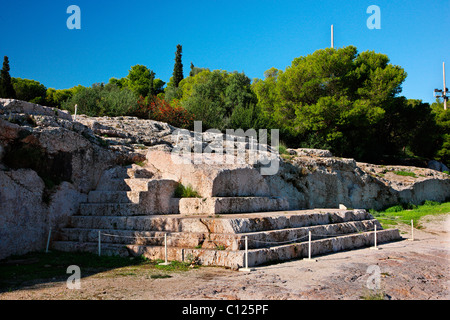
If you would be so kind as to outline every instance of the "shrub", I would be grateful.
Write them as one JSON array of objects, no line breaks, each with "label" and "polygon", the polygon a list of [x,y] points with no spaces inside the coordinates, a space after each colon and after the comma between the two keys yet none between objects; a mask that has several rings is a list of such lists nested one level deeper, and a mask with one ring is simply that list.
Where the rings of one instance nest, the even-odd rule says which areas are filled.
[{"label": "shrub", "polygon": [[397,206],[389,207],[389,208],[384,211],[386,212],[399,212],[404,210],[402,206],[400,205],[395,205]]},{"label": "shrub", "polygon": [[180,182],[175,189],[174,197],[177,198],[200,198],[200,196],[198,192],[193,189],[191,185],[184,186]]},{"label": "shrub", "polygon": [[436,201],[428,200],[424,200],[426,201],[422,204],[425,206],[433,206],[440,205],[440,203]]},{"label": "shrub", "polygon": [[81,88],[67,100],[61,103],[62,108],[73,113],[75,104],[78,104],[78,114],[85,114],[88,116],[122,116],[128,113],[130,109],[135,108],[137,104],[136,100],[137,98],[135,94],[126,88],[120,88],[114,84],[109,84],[105,85],[101,84],[95,84],[91,87]]},{"label": "shrub", "polygon": [[183,128],[191,128],[193,125],[194,115],[182,107],[176,99],[170,103],[156,96],[149,98],[144,98],[141,96],[138,101],[137,107],[131,110],[130,114],[140,118],[166,122],[176,127]]}]

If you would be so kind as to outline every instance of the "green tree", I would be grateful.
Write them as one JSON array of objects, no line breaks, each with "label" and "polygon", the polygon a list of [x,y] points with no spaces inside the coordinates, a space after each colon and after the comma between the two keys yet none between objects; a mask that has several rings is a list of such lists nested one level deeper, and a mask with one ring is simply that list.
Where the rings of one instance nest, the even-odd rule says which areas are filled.
[{"label": "green tree", "polygon": [[153,71],[142,65],[136,65],[132,66],[127,77],[126,87],[127,87],[139,96],[145,97],[154,95],[154,86],[155,74]]},{"label": "green tree", "polygon": [[262,113],[257,104],[257,97],[252,89],[251,80],[243,73],[234,72],[232,73],[226,71],[220,70],[209,71],[207,68],[198,73],[182,80],[178,89],[181,90],[180,99],[182,106],[195,115],[196,120],[202,120],[204,127],[222,130],[229,128],[240,129],[261,128],[264,122],[261,121]]},{"label": "green tree", "polygon": [[60,108],[62,105],[62,103],[71,98],[74,90],[70,89],[65,89],[57,90],[53,88],[48,88],[46,92],[45,104],[48,106],[52,107],[56,107]]},{"label": "green tree", "polygon": [[177,48],[175,55],[175,61],[173,73],[173,86],[178,89],[179,83],[183,80],[184,76],[183,73],[182,54],[182,46],[178,43]]},{"label": "green tree", "polygon": [[12,78],[12,83],[16,94],[16,98],[20,100],[26,101],[39,104],[45,104],[46,93],[47,91],[46,87],[38,81],[26,79],[16,78]]},{"label": "green tree", "polygon": [[392,132],[384,129],[381,135],[377,129],[387,113],[391,112],[390,108],[402,103],[397,96],[401,91],[401,85],[406,77],[406,72],[400,67],[391,65],[387,56],[370,51],[359,54],[354,46],[349,46],[339,49],[330,48],[319,50],[305,57],[295,58],[290,66],[283,71],[272,68],[265,73],[266,79],[255,81],[253,87],[258,97],[259,105],[285,135],[282,139],[296,145],[329,148],[337,155],[354,157],[359,159],[366,160],[381,156],[387,150],[386,142]]},{"label": "green tree", "polygon": [[208,69],[204,68],[195,67],[193,63],[191,61],[190,70],[189,76],[192,77],[193,77],[199,73],[205,70],[206,70]]},{"label": "green tree", "polygon": [[9,73],[10,69],[8,56],[4,56],[3,66],[0,72],[0,98],[8,98],[15,99],[16,97],[16,93],[13,86],[11,77]]},{"label": "green tree", "polygon": [[63,108],[73,113],[75,104],[78,104],[78,113],[90,116],[123,116],[136,107],[138,98],[136,94],[127,88],[120,88],[114,84],[109,84],[105,85],[103,83],[91,85],[93,87],[84,87],[75,91],[71,98],[62,103]]},{"label": "green tree", "polygon": [[450,109],[444,110],[443,102],[442,102],[437,99],[436,102],[431,105],[432,112],[435,118],[436,124],[438,128],[437,133],[439,137],[436,141],[437,145],[436,152],[434,156],[435,159],[444,163],[450,168]]},{"label": "green tree", "polygon": [[228,72],[216,70],[207,74],[207,79],[203,82],[195,83],[192,89],[191,95],[187,97],[182,96],[182,106],[195,115],[196,120],[201,120],[205,128],[215,128],[221,130],[225,128],[227,124],[227,117],[230,113],[226,111],[225,101],[224,101],[227,84],[226,79],[228,76]]}]

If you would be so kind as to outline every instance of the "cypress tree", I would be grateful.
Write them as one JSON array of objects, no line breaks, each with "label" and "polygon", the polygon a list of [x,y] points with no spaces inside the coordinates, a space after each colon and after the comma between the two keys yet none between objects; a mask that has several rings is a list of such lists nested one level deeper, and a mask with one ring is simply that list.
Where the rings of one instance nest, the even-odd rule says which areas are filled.
[{"label": "cypress tree", "polygon": [[16,94],[14,88],[12,84],[11,77],[9,73],[10,69],[8,56],[4,56],[3,66],[0,72],[0,98],[10,98],[14,99],[16,98]]},{"label": "cypress tree", "polygon": [[182,54],[182,47],[179,43],[177,46],[177,50],[175,54],[175,62],[173,74],[173,82],[175,87],[177,88],[180,82],[184,78],[183,73],[183,66],[181,58]]},{"label": "cypress tree", "polygon": [[190,77],[194,76],[194,68],[195,68],[192,62],[191,61],[190,68],[190,74],[189,75]]}]

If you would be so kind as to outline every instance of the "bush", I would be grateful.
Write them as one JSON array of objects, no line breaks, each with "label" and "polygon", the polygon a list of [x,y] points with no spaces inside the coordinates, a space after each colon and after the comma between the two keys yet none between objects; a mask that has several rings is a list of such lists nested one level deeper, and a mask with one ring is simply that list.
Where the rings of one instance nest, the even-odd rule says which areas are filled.
[{"label": "bush", "polygon": [[176,127],[183,128],[193,128],[194,115],[185,109],[175,100],[170,103],[158,97],[155,96],[150,98],[146,98],[140,97],[137,104],[137,107],[131,110],[130,114],[140,118],[166,122]]},{"label": "bush", "polygon": [[395,205],[397,206],[389,207],[389,208],[384,211],[386,212],[399,212],[404,210],[402,206],[400,205]]},{"label": "bush", "polygon": [[191,185],[184,186],[180,182],[175,189],[174,197],[177,198],[200,198],[200,196],[198,192],[193,189]]},{"label": "bush", "polygon": [[427,200],[422,204],[425,206],[435,206],[440,205],[440,203],[436,201],[428,200]]},{"label": "bush", "polygon": [[137,96],[127,88],[120,89],[116,84],[94,84],[92,87],[82,88],[75,93],[67,100],[60,104],[62,108],[73,113],[75,104],[78,105],[78,114],[84,114],[88,116],[122,116],[127,114],[129,110],[135,108],[137,104]]}]

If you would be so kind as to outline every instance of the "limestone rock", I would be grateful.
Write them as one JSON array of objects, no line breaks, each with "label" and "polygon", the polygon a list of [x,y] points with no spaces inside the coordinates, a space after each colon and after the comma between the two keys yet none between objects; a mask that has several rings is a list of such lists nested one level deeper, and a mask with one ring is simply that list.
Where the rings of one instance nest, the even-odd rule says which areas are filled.
[{"label": "limestone rock", "polygon": [[[142,227],[155,222],[142,215],[164,214],[184,212],[197,214],[254,210],[290,210],[316,208],[338,208],[340,204],[354,208],[379,209],[402,202],[421,203],[425,200],[443,201],[450,197],[450,176],[441,172],[448,168],[430,161],[432,169],[400,166],[380,166],[334,157],[330,151],[304,148],[288,150],[289,156],[282,158],[275,149],[246,138],[240,139],[219,133],[208,132],[200,133],[178,129],[165,123],[133,117],[89,117],[79,114],[74,122],[69,112],[16,100],[0,98],[0,259],[11,254],[20,254],[44,248],[49,228],[61,228],[69,220],[78,227]],[[203,198],[197,199],[175,199],[172,194],[179,183],[192,186]],[[176,162],[174,156],[184,143],[191,147],[188,158],[202,161]],[[275,174],[263,174],[266,160],[277,165]],[[172,217],[159,221],[162,226],[170,225]],[[217,259],[224,259],[229,253],[217,254]],[[398,175],[399,170],[411,172],[406,176]],[[246,219],[236,221],[244,228]],[[205,256],[216,253],[204,251]],[[255,146],[259,157],[254,157]],[[188,219],[183,220],[187,229]],[[199,137],[201,142],[193,145]]]},{"label": "limestone rock", "polygon": [[52,108],[32,103],[14,99],[0,99],[0,113],[14,113],[36,115],[42,115],[51,116],[59,118],[69,120],[73,120],[69,112],[55,108]]},{"label": "limestone rock", "polygon": [[442,163],[435,160],[430,160],[428,163],[428,168],[442,172],[446,171],[449,172],[450,170],[446,165]]}]

